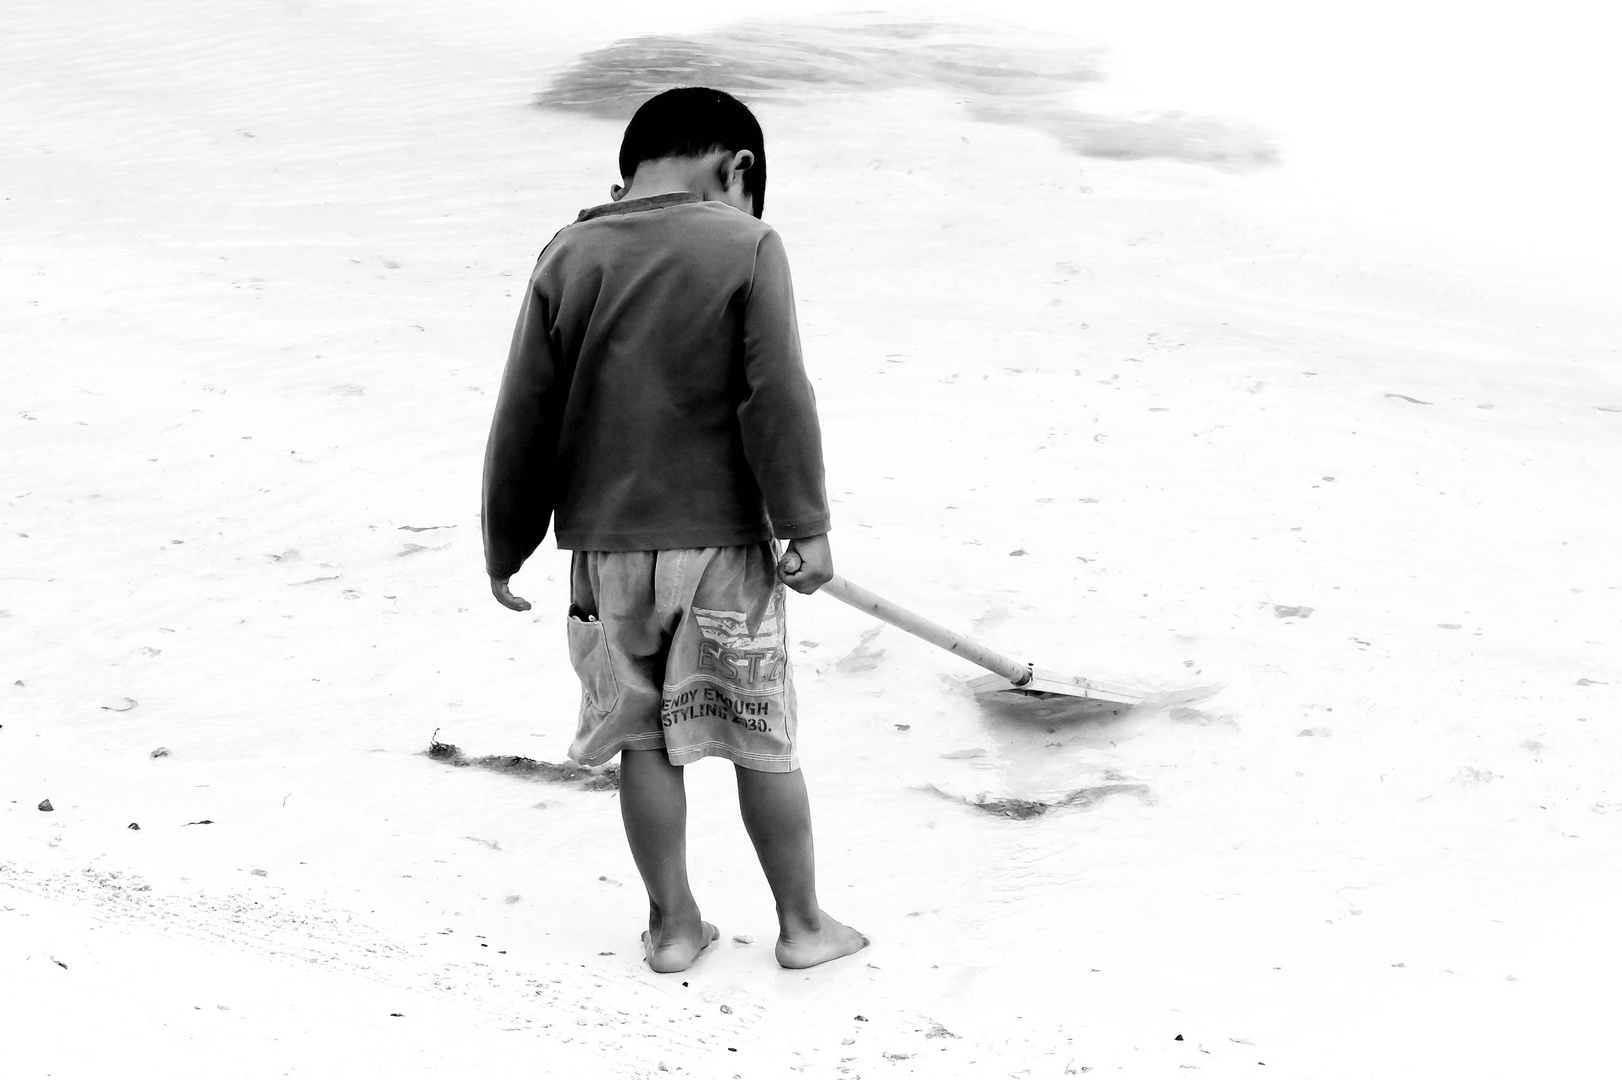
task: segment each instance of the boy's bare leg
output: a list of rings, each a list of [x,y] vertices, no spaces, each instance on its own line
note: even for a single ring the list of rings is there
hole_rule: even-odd
[[[620,757],[620,798],[624,827],[634,859],[647,889],[650,903],[649,929],[643,936],[648,965],[656,972],[684,971],[719,934],[715,927],[702,920],[687,878],[685,835],[687,810],[683,769],[670,764],[664,750],[624,750]]]
[[[772,773],[736,768],[741,813],[776,901],[781,933],[775,950],[778,962],[785,968],[808,968],[855,952],[869,944],[867,937],[833,919],[820,909],[815,887],[814,858],[808,795],[802,772]]]

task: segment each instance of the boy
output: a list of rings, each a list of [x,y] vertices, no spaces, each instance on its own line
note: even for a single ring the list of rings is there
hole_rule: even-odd
[[[684,971],[719,934],[702,918],[686,878],[684,766],[709,755],[727,758],[736,768],[741,813],[776,901],[780,930],[775,956],[783,967],[807,968],[860,950],[868,939],[823,913],[817,901],[808,799],[797,756],[795,702],[786,650],[783,584],[809,595],[833,576],[819,427],[801,356],[786,258],[777,233],[760,222],[767,176],[762,132],[752,112],[725,92],[693,87],[667,91],[642,104],[625,131],[611,203],[585,210],[542,251],[522,306],[484,459],[483,522],[487,569],[496,600],[515,611],[531,607],[507,585],[555,519],[558,546],[572,551],[568,649],[584,691],[571,759],[594,767],[620,754],[621,817],[651,904],[645,958],[656,972]],[[781,570],[774,538],[789,541]]]

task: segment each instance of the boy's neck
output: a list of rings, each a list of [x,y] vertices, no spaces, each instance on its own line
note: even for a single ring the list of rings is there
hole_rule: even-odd
[[[643,162],[638,166],[627,188],[617,184],[611,187],[611,198],[616,202],[628,199],[643,199],[678,193],[692,194],[705,201],[719,201],[757,217],[755,197],[746,187],[745,172],[754,165],[754,155],[750,150],[730,151],[722,149],[697,157],[671,157]]]
[[[678,193],[691,193],[703,199],[716,199],[719,191],[715,169],[707,158],[689,158],[645,162],[639,167],[628,188],[615,187],[615,200],[649,198],[660,195]]]

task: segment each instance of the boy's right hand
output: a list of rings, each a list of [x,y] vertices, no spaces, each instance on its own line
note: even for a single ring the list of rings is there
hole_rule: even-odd
[[[778,576],[783,582],[796,591],[809,596],[834,577],[831,549],[826,533],[816,536],[790,540],[785,553],[778,563]]]
[[[497,578],[492,576],[490,579],[492,592],[498,602],[509,609],[517,611],[530,611],[531,605],[525,598],[513,596],[508,585],[509,578]]]

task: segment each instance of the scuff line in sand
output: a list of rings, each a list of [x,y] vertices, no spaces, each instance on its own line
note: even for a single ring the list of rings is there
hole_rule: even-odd
[[[314,965],[385,986],[473,1008],[504,1029],[542,1030],[603,1053],[628,1054],[622,1028],[648,1010],[662,1008],[646,998],[668,996],[670,989],[652,984],[635,969],[604,966],[583,980],[574,966],[534,957],[512,958],[504,964],[482,949],[478,961],[449,960],[431,953],[455,946],[395,939],[350,912],[328,907],[308,896],[283,900],[267,893],[166,893],[133,874],[90,868],[74,871],[38,872],[13,863],[0,863],[0,887],[74,908],[101,925],[199,941],[222,953],[252,954],[293,965]],[[680,1030],[661,1031],[661,1053],[714,1050],[712,1039],[736,1043],[749,1018],[734,1014],[690,1019]]]

